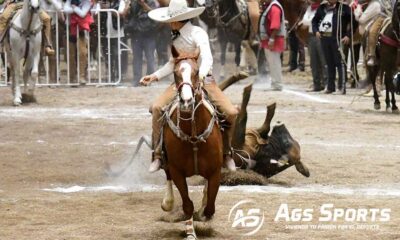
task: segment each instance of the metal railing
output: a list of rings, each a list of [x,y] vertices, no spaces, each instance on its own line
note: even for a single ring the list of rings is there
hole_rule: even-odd
[[[97,50],[96,59],[92,58],[91,46],[93,34],[84,30],[84,36],[87,49],[87,62],[85,78],[86,85],[117,85],[122,81],[121,64],[121,58],[122,52],[127,51],[132,52],[128,45],[122,42],[120,34],[121,30],[121,20],[118,11],[111,9],[92,9],[91,13],[97,23]],[[55,14],[55,23],[53,29],[55,29],[55,39],[53,39],[53,46],[55,50],[55,57],[51,58],[46,56],[41,57],[42,65],[39,78],[37,85],[42,86],[74,86],[81,84],[82,76],[79,65],[80,56],[79,39],[83,35],[79,36],[79,28],[77,28],[76,53],[76,66],[72,66],[70,52],[71,45],[70,36],[70,15],[66,15],[65,28],[65,34],[62,36],[60,21],[59,20],[60,16],[59,12],[49,11],[47,12]],[[100,13],[107,13],[107,18],[114,14],[117,19],[117,52],[116,56],[111,56],[111,41],[110,30],[108,24],[108,18],[103,24],[100,19]],[[8,67],[7,54],[3,54],[5,55],[0,64],[0,74],[1,72],[0,86],[6,86],[10,84],[7,80],[9,73]],[[117,75],[113,80],[111,74],[112,61],[111,57],[116,57],[117,59]],[[50,69],[55,67],[55,80],[50,75]],[[106,35],[101,35],[101,30],[104,26],[106,30]],[[102,51],[104,41],[106,41],[107,51]],[[97,65],[96,69],[91,68],[94,62]],[[76,76],[72,76],[70,72],[76,72]],[[72,68],[76,68],[76,71],[72,71]],[[60,58],[63,54],[63,60]],[[64,41],[64,45],[60,44]],[[105,24],[105,26],[100,25]]]

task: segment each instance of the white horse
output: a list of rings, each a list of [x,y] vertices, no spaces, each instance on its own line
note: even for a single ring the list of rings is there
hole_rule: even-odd
[[[42,24],[39,18],[39,0],[24,0],[23,7],[11,20],[9,32],[9,40],[6,49],[9,58],[9,62],[12,69],[11,73],[12,81],[12,90],[14,98],[13,103],[16,106],[21,105],[23,100],[20,87],[21,61],[23,59],[24,102],[35,101],[34,94],[35,85],[38,79],[38,69],[42,39]]]

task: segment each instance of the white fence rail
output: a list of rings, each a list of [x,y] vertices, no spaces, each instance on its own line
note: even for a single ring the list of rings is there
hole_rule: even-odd
[[[59,21],[61,15],[57,12],[52,12],[55,16],[55,23],[52,28],[53,41],[53,47],[56,53],[54,57],[49,57],[45,56],[41,58],[40,76],[37,85],[42,86],[72,86],[80,85],[83,81],[87,85],[116,85],[120,83],[122,79],[121,66],[121,60],[122,52],[131,50],[127,45],[121,41],[120,33],[121,29],[121,20],[118,11],[111,9],[99,9],[97,10],[91,10],[96,25],[97,37],[95,33],[84,32],[84,36],[79,36],[79,29],[77,29],[77,38],[76,43],[70,42],[69,15],[66,16],[65,25]],[[113,13],[117,20],[117,28],[118,36],[112,40],[117,39],[117,55],[111,56],[112,47],[108,20],[101,22],[101,13],[105,13],[109,18]],[[0,86],[6,86],[11,83],[7,81],[9,73],[7,55],[5,53],[1,60],[0,67],[1,78],[0,81]],[[87,48],[87,66],[84,66],[85,70],[85,74],[80,74],[80,55],[79,38],[83,37]],[[72,46],[76,50],[76,54],[70,55]],[[112,67],[116,68],[116,76],[112,74]],[[106,34],[102,36],[102,28],[106,29]],[[116,60],[111,57],[117,58],[115,67],[111,62]],[[96,48],[91,48],[92,43],[98,46]],[[76,60],[71,59],[76,55]],[[103,51],[105,47],[108,51]],[[71,61],[76,63],[74,66]]]

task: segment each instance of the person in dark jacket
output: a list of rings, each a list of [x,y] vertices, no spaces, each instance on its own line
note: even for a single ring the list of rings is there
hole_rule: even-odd
[[[338,69],[339,79],[338,87],[341,89],[345,83],[345,76],[346,72],[344,59],[342,59],[340,51],[344,46],[350,43],[351,31],[350,33],[351,16],[352,12],[349,6],[335,0],[329,0],[325,3],[320,5],[312,21],[312,30],[316,37],[321,39],[322,47],[328,68],[328,84],[325,93],[330,94],[336,91],[335,81],[336,75],[336,69]],[[356,29],[356,21],[352,21],[354,25],[352,29]]]

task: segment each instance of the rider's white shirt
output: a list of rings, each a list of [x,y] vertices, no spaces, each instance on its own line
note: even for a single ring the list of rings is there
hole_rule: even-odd
[[[358,5],[354,13],[355,17],[355,18],[359,23],[359,28],[360,34],[364,34],[365,30],[367,30],[377,17],[382,13],[382,9],[381,4],[377,1],[373,1],[368,4],[367,8],[363,11],[361,5]]]
[[[183,51],[189,53],[194,53],[198,47],[200,49],[199,66],[199,76],[205,76],[211,72],[213,63],[213,58],[210,47],[208,34],[202,28],[195,26],[188,22],[179,30],[180,36],[172,42],[172,43],[178,51]],[[174,60],[171,58],[163,67],[154,73],[159,80],[173,73],[174,69]]]

